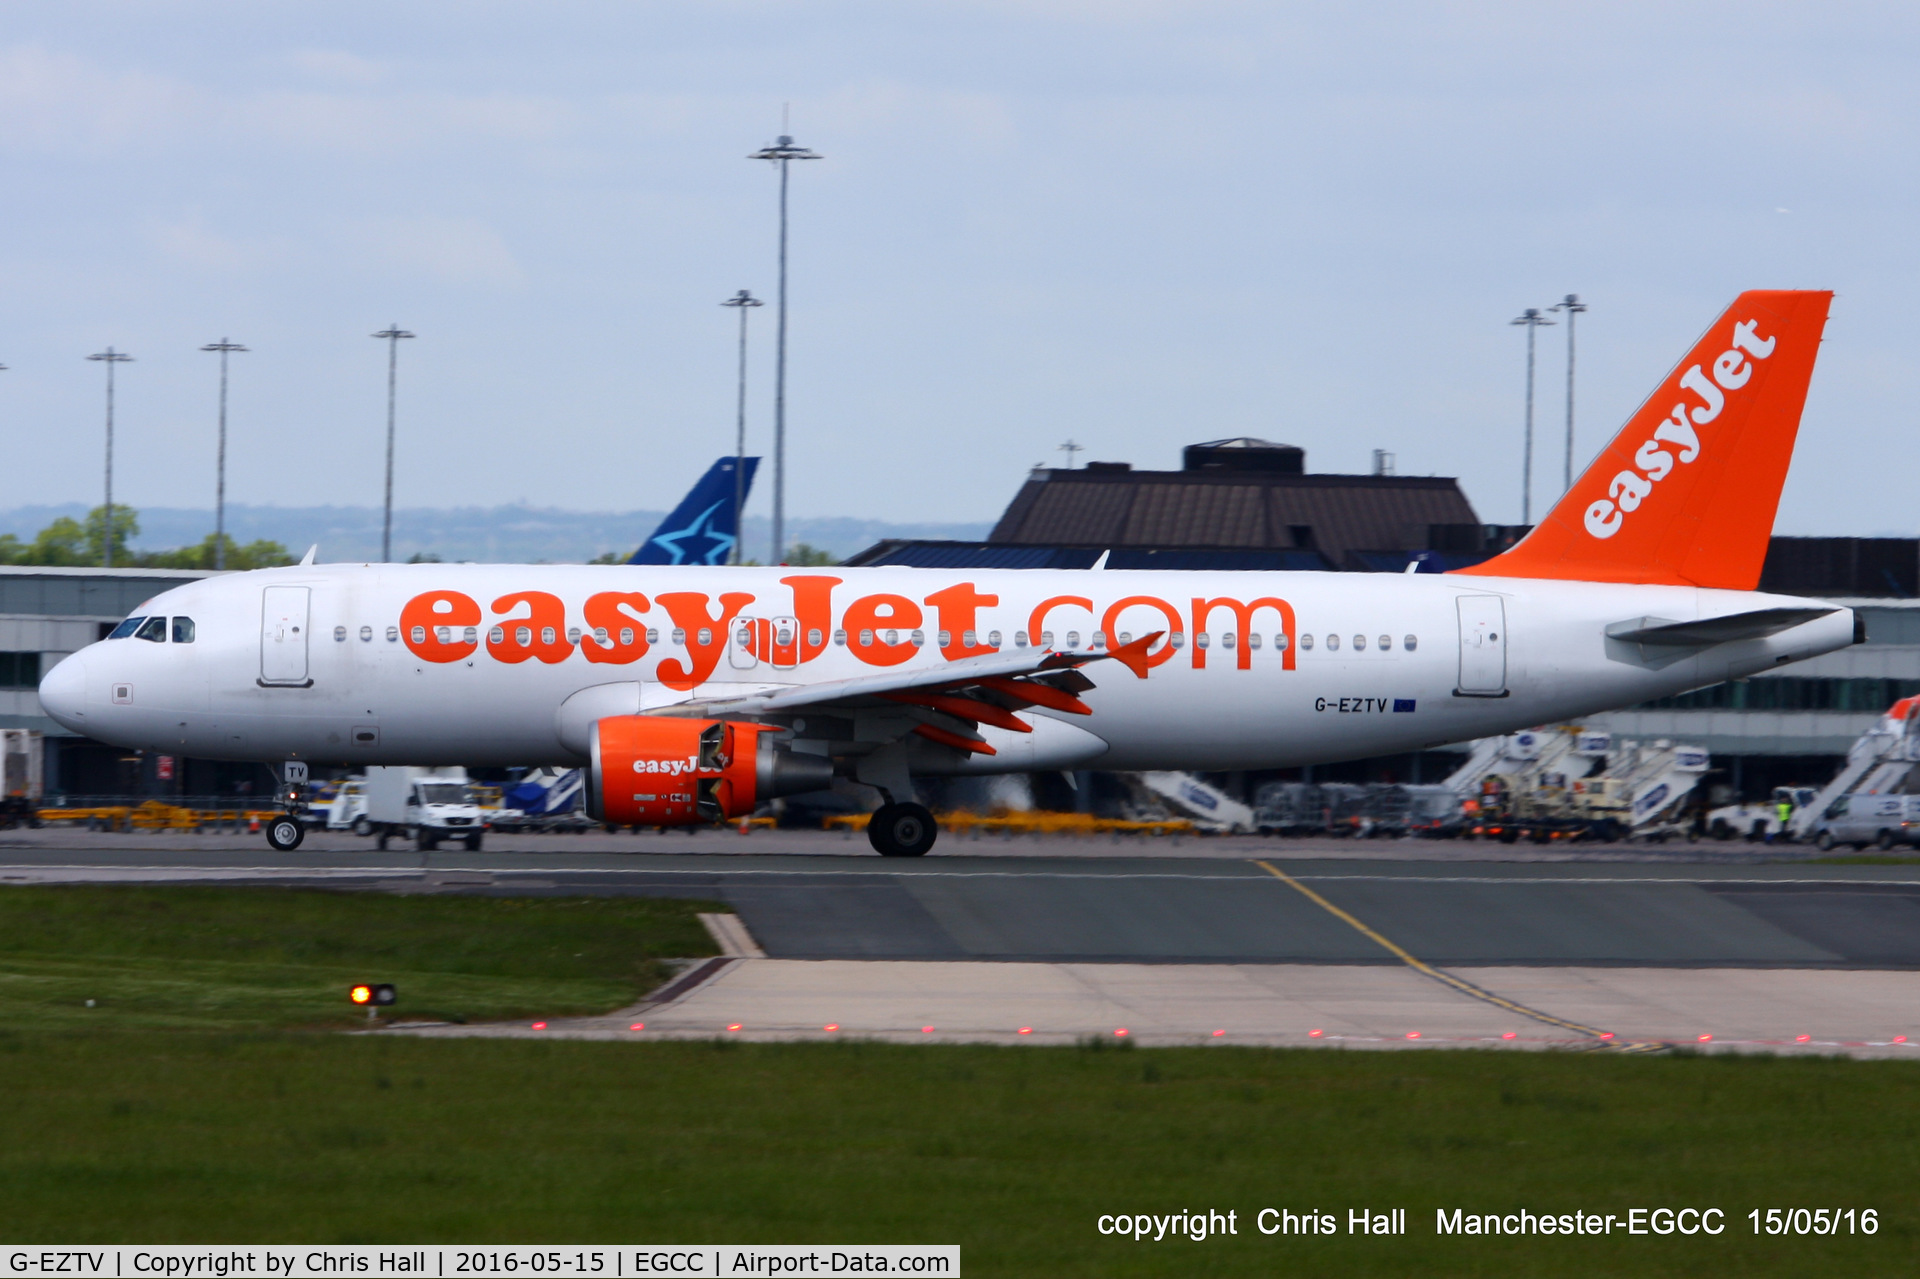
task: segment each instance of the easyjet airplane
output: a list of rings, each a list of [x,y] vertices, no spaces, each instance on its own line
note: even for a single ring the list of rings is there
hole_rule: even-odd
[[[1754,592],[1830,302],[1829,292],[1746,292],[1717,320],[1543,522],[1513,549],[1473,568],[1442,574],[1066,571],[312,563],[201,580],[154,597],[104,640],[60,662],[40,685],[45,710],[69,729],[115,745],[215,758],[330,764],[587,765],[591,815],[616,825],[680,825],[736,818],[765,800],[852,779],[880,792],[869,838],[887,856],[925,854],[937,827],[913,796],[912,777],[1057,769],[1264,769],[1413,750],[1580,716],[1775,668],[1860,641],[1853,613],[1831,604]],[[297,821],[272,823],[275,847],[298,844]]]

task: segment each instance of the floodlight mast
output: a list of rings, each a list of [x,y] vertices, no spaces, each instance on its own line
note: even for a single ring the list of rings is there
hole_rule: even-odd
[[[404,339],[413,339],[416,334],[401,329],[395,324],[370,336],[389,341],[389,363],[384,506],[382,548],[382,563],[391,563],[391,534],[394,463],[396,383],[397,375],[397,341]]]
[[[749,309],[764,305],[761,300],[753,298],[749,290],[743,288],[733,297],[724,301],[720,305],[737,309],[739,314],[737,414],[736,429],[735,505],[734,509],[735,537],[729,552],[729,563],[740,564],[744,516],[745,487],[744,482],[746,383],[747,377],[747,328]]]
[[[223,337],[219,342],[207,344],[200,348],[203,352],[218,352],[220,356],[220,379],[218,423],[216,503],[216,526],[214,560],[214,570],[223,570],[225,566],[224,502],[227,434],[228,355],[234,352],[246,352],[250,349]]]
[[[113,561],[113,504],[112,500],[114,417],[114,365],[121,362],[131,362],[134,357],[109,346],[105,351],[87,356],[87,360],[103,362],[106,368],[106,434],[103,551],[102,566],[111,568]]]
[[[1563,492],[1571,488],[1574,454],[1575,352],[1575,317],[1589,309],[1576,294],[1567,294],[1562,302],[1547,309],[1554,312],[1565,312],[1567,316],[1568,338],[1567,352],[1566,427],[1566,448]]]
[[[1556,322],[1546,318],[1539,308],[1527,308],[1522,315],[1509,322],[1514,325],[1525,325],[1527,329],[1527,357],[1525,435],[1523,455],[1523,497],[1522,525],[1531,525],[1531,478],[1533,447],[1535,368],[1535,332],[1540,325],[1551,325]]]
[[[774,451],[774,478],[772,528],[773,547],[772,564],[785,563],[784,534],[784,381],[786,357],[787,310],[788,176],[789,162],[796,160],[816,160],[824,157],[795,143],[792,137],[783,133],[772,146],[766,147],[747,157],[777,163],[780,172],[779,227]]]

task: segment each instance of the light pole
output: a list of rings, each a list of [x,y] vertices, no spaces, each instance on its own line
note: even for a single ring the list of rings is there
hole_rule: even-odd
[[[382,563],[391,563],[391,531],[394,459],[396,379],[397,371],[397,341],[414,338],[416,334],[400,329],[396,324],[370,336],[389,341],[389,364],[384,508],[382,550]]]
[[[1534,388],[1535,382],[1535,333],[1538,326],[1555,324],[1536,308],[1527,308],[1520,317],[1515,318],[1510,324],[1527,326],[1527,361],[1525,435],[1523,465],[1523,502],[1522,525],[1531,525],[1531,472],[1533,445]]]
[[[787,303],[788,177],[789,162],[796,160],[815,160],[823,157],[807,148],[796,145],[791,136],[782,133],[774,144],[747,157],[777,163],[780,173],[779,224],[779,264],[777,306],[776,378],[774,446],[774,484],[772,526],[773,547],[772,564],[784,562],[784,380],[786,355]]]
[[[249,348],[223,337],[219,342],[204,345],[201,350],[207,352],[218,352],[220,356],[220,379],[218,428],[216,502],[216,530],[214,560],[214,570],[224,570],[224,502],[227,423],[228,356],[234,352],[247,352]]]
[[[113,560],[113,508],[112,497],[114,418],[114,365],[121,362],[130,362],[135,357],[116,351],[110,345],[105,351],[87,356],[87,360],[104,362],[106,367],[106,423],[105,486],[103,552],[103,567],[111,567]]]
[[[1575,353],[1575,317],[1589,308],[1574,294],[1567,294],[1561,303],[1547,309],[1556,312],[1566,312],[1568,335],[1567,351],[1566,436],[1565,474],[1563,492],[1571,488],[1574,453]]]
[[[744,530],[744,462],[747,361],[747,334],[749,309],[763,306],[763,301],[753,298],[749,290],[743,288],[733,297],[724,301],[720,305],[737,309],[739,317],[737,414],[736,428],[735,509],[736,534],[729,561],[737,565],[741,556],[741,534]]]

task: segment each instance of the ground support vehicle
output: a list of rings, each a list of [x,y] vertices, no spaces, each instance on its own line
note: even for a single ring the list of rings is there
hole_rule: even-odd
[[[1920,697],[1907,697],[1898,701],[1850,747],[1846,761],[1830,782],[1810,799],[1798,800],[1788,823],[1789,837],[1818,840],[1818,827],[1840,798],[1858,795],[1901,795],[1914,789],[1914,769],[1920,762]]]
[[[394,836],[413,840],[420,851],[431,851],[443,841],[460,841],[469,852],[481,849],[486,824],[463,767],[430,769],[403,767],[369,767],[364,785],[366,809],[351,825],[355,835],[374,837],[383,851]]]
[[[44,737],[39,730],[0,728],[0,796],[4,796],[6,819],[10,825],[26,820],[43,797]]]
[[[1858,851],[1872,844],[1884,851],[1920,843],[1920,795],[1855,793],[1841,796],[1816,817],[1808,829],[1809,836],[1823,852],[1842,844],[1849,844]]]
[[[350,777],[337,783],[331,801],[326,808],[324,828],[333,831],[355,830],[357,822],[365,818],[366,810],[365,777]]]
[[[503,791],[499,812],[489,815],[489,827],[504,831],[527,831],[551,833],[576,833],[596,827],[583,811],[585,770],[542,767],[529,770],[521,780]]]
[[[1561,725],[1475,741],[1469,759],[1444,784],[1462,798],[1467,813],[1461,833],[1470,838],[1535,841],[1640,839],[1655,843],[1687,834],[1690,803],[1711,760],[1705,748],[1668,741],[1615,741],[1610,733],[1574,725]]]
[[[1255,794],[1254,827],[1262,835],[1323,833],[1326,828],[1326,812],[1320,785],[1303,782],[1270,782],[1260,787]]]
[[[1449,838],[1458,836],[1464,824],[1465,813],[1461,797],[1450,788],[1442,784],[1412,784],[1396,788],[1406,796],[1404,834],[1427,838]]]
[[[1706,830],[1710,837],[1724,841],[1740,838],[1750,842],[1789,841],[1802,832],[1814,816],[1821,795],[1812,787],[1775,787],[1768,802],[1739,804],[1713,809],[1706,816]],[[1780,815],[1783,804],[1788,812],[1784,818]],[[1795,821],[1804,814],[1805,820]]]
[[[1242,833],[1254,831],[1256,824],[1254,810],[1188,772],[1155,771],[1137,774],[1138,782],[1163,805],[1172,809],[1199,828],[1222,833]]]

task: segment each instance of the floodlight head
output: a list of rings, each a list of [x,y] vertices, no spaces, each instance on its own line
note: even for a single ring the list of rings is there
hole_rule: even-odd
[[[1588,310],[1587,305],[1581,302],[1577,294],[1567,294],[1561,302],[1547,309],[1556,312],[1566,312],[1570,314],[1582,313]]]
[[[808,148],[796,145],[790,135],[779,135],[775,144],[752,154],[747,158],[781,162],[792,160],[812,160],[824,157]]]
[[[736,295],[724,301],[720,305],[739,308],[744,307],[758,307],[765,304],[760,300],[753,297],[748,289],[740,289]]]
[[[205,352],[245,352],[250,349],[242,344],[232,342],[228,339],[223,337],[220,341],[204,345],[199,349]]]
[[[129,362],[135,359],[130,354],[115,351],[111,346],[104,351],[84,357],[91,361],[101,361],[110,363]]]
[[[374,338],[387,340],[410,339],[416,337],[414,333],[400,329],[397,324],[371,335]]]
[[[1545,317],[1544,313],[1538,308],[1527,308],[1522,315],[1509,322],[1513,325],[1526,325],[1530,326],[1551,325],[1557,322]]]

